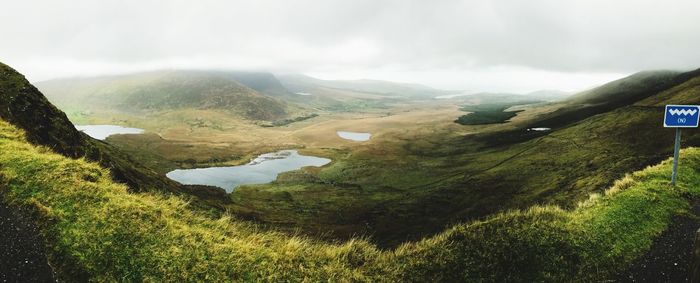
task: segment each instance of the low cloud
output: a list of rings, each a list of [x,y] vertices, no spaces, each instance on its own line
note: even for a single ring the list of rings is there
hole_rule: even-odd
[[[700,21],[695,14],[700,8],[700,2],[689,0],[659,1],[638,0],[606,1],[599,0],[463,1],[310,1],[137,1],[108,0],[104,1],[16,1],[5,3],[0,11],[0,61],[13,65],[34,81],[66,76],[86,76],[163,68],[226,68],[308,73],[330,78],[355,78],[368,77],[418,82],[438,87],[483,90],[527,91],[539,88],[579,89],[637,71],[652,69],[688,69],[700,67]]]

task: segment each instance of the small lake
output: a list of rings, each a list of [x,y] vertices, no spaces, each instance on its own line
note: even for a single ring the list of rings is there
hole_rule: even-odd
[[[534,127],[536,128],[532,128],[526,129],[529,131],[550,131],[551,129],[552,128],[542,127]]]
[[[344,139],[356,141],[367,141],[370,139],[371,135],[370,133],[354,132],[341,131],[337,131],[337,135],[342,138]]]
[[[296,92],[296,94],[304,96],[308,96],[312,95],[311,93],[301,92]]]
[[[457,93],[459,94],[454,94],[444,95],[436,96],[435,99],[450,99],[459,97],[464,96],[470,95],[470,93]]]
[[[103,140],[107,138],[108,136],[116,134],[140,134],[145,131],[142,129],[125,127],[114,125],[76,125],[75,127],[76,129],[85,133],[91,137],[96,139]]]
[[[311,156],[300,155],[297,150],[283,150],[278,152],[263,154],[259,156],[247,164],[238,166],[201,168],[193,169],[177,169],[166,174],[167,177],[183,184],[216,186],[224,189],[229,193],[239,186],[245,184],[260,184],[272,182],[277,179],[278,174],[299,169],[308,166],[322,166],[331,162],[330,159]]]

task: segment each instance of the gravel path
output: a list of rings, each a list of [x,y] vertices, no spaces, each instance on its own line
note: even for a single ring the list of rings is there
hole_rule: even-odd
[[[639,259],[627,270],[619,275],[615,281],[620,282],[690,282],[691,266],[693,259],[692,249],[696,231],[700,228],[700,218],[685,216],[676,216],[666,232],[655,241],[650,251]],[[700,215],[700,202],[696,201],[692,208],[692,213],[696,215]]]
[[[0,197],[0,282],[55,282],[53,272],[49,265],[44,252],[43,242],[38,229],[28,218],[23,216],[22,213],[12,207],[5,204]]]

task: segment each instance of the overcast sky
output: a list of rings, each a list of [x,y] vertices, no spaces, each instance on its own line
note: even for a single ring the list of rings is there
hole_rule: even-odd
[[[89,76],[166,68],[256,69],[277,72],[296,72],[332,79],[370,78],[420,83],[440,88],[476,91],[508,91],[523,92],[541,89],[579,90],[642,70],[655,69],[690,69],[700,67],[700,0],[651,1],[643,0],[605,0],[421,1],[337,0],[297,1],[288,0],[214,1],[130,1],[118,0],[52,1],[10,0],[0,3],[0,61],[15,67],[33,81],[69,76]]]

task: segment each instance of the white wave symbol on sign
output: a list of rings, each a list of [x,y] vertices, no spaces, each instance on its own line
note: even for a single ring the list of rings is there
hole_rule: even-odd
[[[692,116],[696,114],[697,110],[698,109],[670,109],[669,112],[672,115],[677,115]]]

